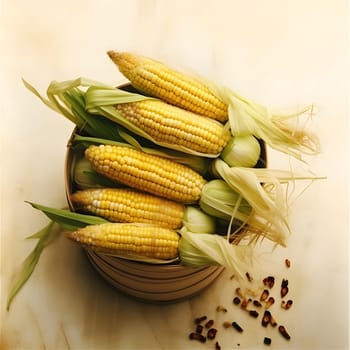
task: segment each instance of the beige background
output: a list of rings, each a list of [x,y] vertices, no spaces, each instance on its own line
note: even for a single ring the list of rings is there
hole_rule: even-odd
[[[261,343],[264,335],[273,337],[272,349],[346,349],[348,336],[348,136],[348,109],[347,2],[343,0],[237,0],[193,1],[147,0],[131,1],[83,0],[39,1],[2,0],[0,4],[1,148],[1,349],[213,349],[214,345],[189,342],[187,335],[193,328],[193,318],[203,314],[215,318],[221,349],[254,349],[267,348]],[[127,50],[155,57],[179,68],[190,69],[229,86],[244,95],[274,108],[291,110],[314,102],[318,113],[309,126],[319,135],[322,145],[322,153],[308,162],[316,174],[327,176],[327,180],[314,183],[291,206],[290,220],[293,232],[287,249],[278,248],[272,255],[270,246],[262,246],[260,271],[289,278],[294,306],[287,313],[276,306],[276,312],[291,333],[293,339],[288,343],[272,329],[264,330],[257,321],[247,318],[233,307],[232,300],[236,286],[227,272],[209,289],[200,296],[179,304],[162,307],[142,304],[120,294],[105,284],[92,270],[79,249],[63,238],[45,250],[31,279],[15,300],[9,314],[5,310],[5,302],[11,278],[23,259],[31,251],[34,242],[23,239],[47,223],[45,217],[25,204],[25,199],[60,208],[65,205],[63,176],[65,147],[73,127],[69,121],[49,110],[24,88],[21,81],[22,76],[43,92],[51,80],[65,80],[83,76],[113,84],[125,81],[104,53],[110,49]],[[239,336],[232,330],[223,330],[221,322],[235,319],[245,325],[245,332]],[[288,167],[288,160],[273,152],[269,152],[270,167]],[[215,308],[219,303],[229,308],[226,315],[216,313]],[[292,268],[286,272],[283,262],[285,257],[291,258]]]

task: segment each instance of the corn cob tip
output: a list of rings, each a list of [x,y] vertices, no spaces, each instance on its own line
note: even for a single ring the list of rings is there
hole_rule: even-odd
[[[139,56],[134,55],[130,53],[111,50],[107,51],[107,53],[110,58],[117,67],[124,73],[131,70],[137,66],[139,64],[141,57]]]
[[[120,53],[118,51],[110,50],[108,52],[107,50],[107,55],[113,60],[118,58],[120,55]]]

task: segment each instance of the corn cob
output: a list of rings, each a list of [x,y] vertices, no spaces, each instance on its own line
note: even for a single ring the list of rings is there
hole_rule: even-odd
[[[143,256],[158,259],[172,259],[178,256],[179,235],[173,230],[162,228],[156,225],[123,223],[108,223],[97,225],[90,225],[72,232],[67,233],[67,237],[83,245],[90,247],[94,250],[107,253],[126,257],[132,255]]]
[[[208,154],[218,155],[227,143],[230,137],[229,131],[223,127],[223,125],[211,119],[182,109],[171,105],[159,100],[147,99],[142,101],[129,103],[122,103],[115,106],[122,116],[147,133],[157,142],[166,143],[170,145],[187,147],[190,150]]]
[[[127,53],[122,53],[114,51],[108,51],[108,55],[117,66],[122,74],[128,79],[135,88],[144,93],[158,98],[164,101],[192,112],[212,118],[223,122],[228,119],[227,105],[215,96],[209,89],[196,79],[176,71],[157,61],[152,59]]]
[[[206,181],[203,177],[191,169],[183,165],[170,160],[128,147],[121,146],[101,145],[98,146],[92,145],[85,150],[85,156],[89,161],[95,171],[113,180],[121,183],[133,188],[172,200],[184,203],[196,202],[199,198],[203,187]]]
[[[133,222],[154,224],[163,227],[171,229],[176,229],[181,226],[185,208],[182,204],[167,200],[159,197],[125,188],[103,188],[101,189],[89,189],[75,192],[70,197],[75,209],[88,213],[103,217],[112,222],[116,222],[133,223]]]

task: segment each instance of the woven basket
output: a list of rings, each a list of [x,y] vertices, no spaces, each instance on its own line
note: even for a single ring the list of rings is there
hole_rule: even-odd
[[[138,262],[110,256],[96,252],[84,247],[88,259],[96,271],[109,283],[120,291],[139,300],[155,303],[169,303],[181,301],[200,293],[214,282],[222,272],[224,268],[220,266],[213,266],[197,268],[187,267],[175,263],[164,265],[155,265]],[[67,199],[70,209],[74,212],[74,208],[70,200],[70,194],[77,189],[74,183],[72,174],[77,157],[81,157],[83,154],[77,154],[71,146],[72,141],[76,132],[75,128],[68,143],[65,164],[65,182]],[[266,167],[266,151],[263,143],[261,143],[262,148],[260,159],[256,167]]]

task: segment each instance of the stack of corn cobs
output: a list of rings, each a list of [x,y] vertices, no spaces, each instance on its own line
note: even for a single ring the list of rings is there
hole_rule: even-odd
[[[262,237],[284,246],[289,234],[287,188],[288,182],[306,178],[287,170],[267,169],[264,163],[264,149],[265,145],[301,160],[304,154],[310,155],[318,153],[318,141],[316,136],[300,127],[299,117],[306,114],[307,109],[291,115],[274,115],[266,108],[240,96],[232,90],[191,74],[176,71],[155,60],[127,53],[108,51],[109,56],[129,82],[122,89],[84,78],[68,81],[50,83],[45,98],[26,82],[26,86],[48,106],[69,119],[77,126],[69,146],[82,158],[76,157],[73,167],[74,190],[69,197],[73,211],[56,210],[54,215],[49,216],[58,222],[67,216],[74,219],[76,224],[66,229],[69,238],[90,249],[128,259],[152,263],[167,263],[174,262],[190,266],[221,265],[231,269],[239,275],[245,272],[252,246]],[[50,208],[33,205],[49,214]]]

